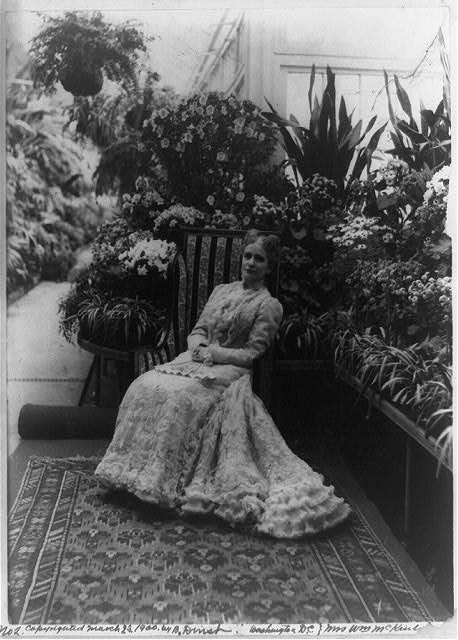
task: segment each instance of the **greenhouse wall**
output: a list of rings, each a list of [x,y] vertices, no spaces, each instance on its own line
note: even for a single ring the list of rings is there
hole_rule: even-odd
[[[241,11],[226,12],[217,27],[209,48],[194,79],[192,90],[208,91],[216,90],[250,99],[261,107],[267,107],[265,97],[284,116],[294,114],[301,124],[307,124],[310,114],[308,95],[312,65],[317,69],[312,97],[321,97],[326,81],[326,67],[330,66],[336,77],[337,98],[344,94],[349,111],[354,110],[354,121],[361,119],[366,123],[375,112],[380,120],[388,119],[388,109],[384,83],[384,69],[390,78],[397,74],[411,97],[414,116],[419,113],[421,99],[427,108],[438,103],[442,93],[442,71],[436,37],[439,29],[448,37],[448,17],[445,9],[414,9],[415,15],[409,16],[409,10],[389,9],[342,9],[325,11],[312,9],[291,11]],[[380,146],[386,149],[390,144],[388,132]]]

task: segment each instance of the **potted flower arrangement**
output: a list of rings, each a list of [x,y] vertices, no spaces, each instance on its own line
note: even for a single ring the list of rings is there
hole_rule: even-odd
[[[335,248],[334,260],[352,322],[344,331],[336,332],[335,366],[338,373],[350,380],[361,390],[370,388],[383,399],[399,409],[405,417],[400,418],[414,434],[416,425],[424,435],[425,447],[429,437],[435,437],[442,447],[440,460],[448,459],[451,452],[451,347],[452,324],[451,313],[451,262],[450,239],[445,232],[446,207],[448,194],[449,166],[444,166],[434,174],[425,168],[418,172],[399,160],[392,160],[368,177],[367,181],[354,186],[355,197],[347,204],[344,221],[329,228]]]
[[[261,113],[260,109],[249,100],[239,101],[233,96],[227,97],[213,92],[208,94],[194,95],[168,108],[164,107],[154,112],[143,124],[143,144],[160,158],[167,174],[170,197],[187,206],[192,206],[208,215],[210,220],[215,215],[215,225],[221,225],[224,216],[232,216],[226,220],[227,226],[237,223],[242,227],[244,218],[247,226],[253,207],[261,205],[255,200],[255,196],[263,196],[277,205],[291,188],[281,169],[281,164],[272,164],[272,157],[277,143],[275,127]]]
[[[109,79],[119,83],[126,88],[134,81],[138,52],[146,50],[145,38],[137,28],[128,23],[114,25],[107,23],[99,12],[91,14],[80,14],[76,12],[67,12],[62,16],[47,16],[43,27],[39,33],[32,41],[30,52],[32,60],[31,72],[35,87],[49,93],[55,92],[59,80],[65,89],[76,96],[86,96],[98,94],[102,88],[104,73]]]
[[[126,220],[120,218],[102,225],[94,242],[92,263],[88,269],[80,274],[67,296],[61,301],[59,310],[61,314],[60,328],[64,336],[70,340],[77,335],[101,345],[115,347],[132,347],[152,342],[164,326],[167,302],[166,274],[168,265],[177,250],[175,244],[154,237],[151,231],[132,231]]]
[[[286,359],[316,359],[318,352],[324,358],[323,342],[329,322],[329,313],[338,307],[338,299],[334,265],[333,261],[335,249],[330,234],[330,228],[344,218],[342,203],[335,181],[315,173],[303,181],[302,185],[288,194],[283,207],[284,232],[282,236],[282,260],[280,276],[280,296],[285,312],[285,318],[280,334],[281,354]]]

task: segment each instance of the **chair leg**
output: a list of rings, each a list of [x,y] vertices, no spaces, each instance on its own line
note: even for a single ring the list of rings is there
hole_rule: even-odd
[[[82,407],[85,403],[87,393],[93,377],[95,372],[97,376],[97,366],[98,356],[94,356],[89,371],[85,380],[83,388],[80,397],[78,405]]]
[[[97,356],[96,365],[96,375],[95,398],[95,402],[96,406],[100,406],[101,390],[101,380],[103,365],[104,361],[103,356]]]
[[[128,362],[122,362],[117,363],[117,373],[118,383],[117,388],[118,394],[119,404],[133,380],[134,378],[134,363],[132,359]]]

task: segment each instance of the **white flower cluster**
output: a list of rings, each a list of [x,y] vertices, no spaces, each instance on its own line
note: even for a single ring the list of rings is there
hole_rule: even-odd
[[[427,272],[419,279],[413,281],[408,290],[410,303],[416,304],[420,301],[425,302],[431,302],[436,305],[439,304],[445,314],[451,313],[452,287],[452,278],[447,276],[439,277],[431,277]]]
[[[335,245],[341,247],[353,247],[359,250],[367,249],[366,241],[373,235],[382,232],[386,232],[383,236],[384,242],[389,242],[392,238],[389,228],[384,225],[380,225],[376,219],[368,218],[364,216],[346,216],[346,223],[331,225],[328,229],[327,238],[332,240]]]
[[[146,275],[150,272],[155,270],[165,279],[168,265],[173,255],[176,251],[176,245],[163,240],[155,239],[151,237],[147,237],[136,241],[130,249],[120,254],[118,258],[123,268],[129,271],[135,271],[140,275]],[[131,233],[131,237],[136,235]]]
[[[154,231],[157,232],[164,228],[171,228],[175,227],[179,224],[189,225],[193,225],[204,220],[205,214],[193,207],[187,207],[181,204],[175,204],[162,212],[156,217],[154,225]]]
[[[446,165],[435,173],[431,179],[426,185],[426,190],[424,194],[424,200],[425,204],[429,203],[432,197],[438,197],[442,202],[447,203],[450,177],[450,165]]]

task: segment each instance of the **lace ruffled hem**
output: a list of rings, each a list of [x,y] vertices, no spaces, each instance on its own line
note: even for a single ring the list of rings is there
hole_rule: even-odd
[[[248,525],[256,532],[282,539],[291,539],[314,535],[321,532],[334,527],[344,521],[351,513],[350,506],[341,498],[334,495],[334,487],[325,487],[326,494],[320,502],[310,501],[310,496],[304,495],[301,500],[291,497],[285,489],[282,496],[279,492],[274,500],[270,495],[264,500],[260,496],[235,492],[219,496],[206,494],[200,490],[186,491],[180,510],[181,514],[206,515],[211,513],[232,525]]]
[[[174,511],[181,516],[206,516],[212,514],[232,526],[245,526],[258,533],[281,539],[291,539],[311,536],[334,527],[344,521],[352,511],[343,498],[335,496],[333,486],[323,487],[324,492],[318,502],[305,492],[300,496],[297,488],[278,490],[266,497],[254,492],[248,488],[240,488],[224,494],[217,494],[200,487],[186,489],[183,495],[179,495],[171,489],[152,490],[151,485],[143,487],[140,477],[128,477],[117,469],[103,467],[99,466],[94,475],[107,487],[126,490],[145,502]]]
[[[112,464],[103,464],[103,461],[95,470],[94,474],[98,481],[104,486],[109,489],[121,490],[126,491],[134,495],[141,500],[165,509],[177,509],[179,501],[178,496],[172,492],[164,489],[153,489],[149,477],[147,483],[142,482],[137,474],[126,474],[121,468]]]

